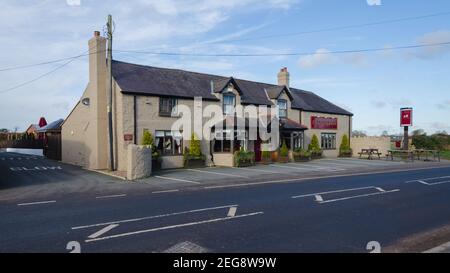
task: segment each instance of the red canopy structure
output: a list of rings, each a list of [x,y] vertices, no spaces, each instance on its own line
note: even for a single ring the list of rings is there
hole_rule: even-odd
[[[43,117],[41,117],[38,124],[40,128],[41,128],[47,125],[47,122],[45,118]]]

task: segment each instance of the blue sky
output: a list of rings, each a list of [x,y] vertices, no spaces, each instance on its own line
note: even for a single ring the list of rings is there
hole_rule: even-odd
[[[431,14],[450,11],[450,2],[446,0],[381,0],[381,5],[371,6],[364,0],[296,0],[162,1],[103,1],[75,0],[19,1],[2,2],[0,12],[0,69],[18,65],[25,65],[77,55],[87,50],[87,42],[94,30],[103,30],[107,14],[111,12],[116,23],[114,49],[189,53],[228,53],[232,54],[255,53],[322,52],[305,56],[275,57],[173,57],[115,52],[115,59],[154,66],[169,67],[273,83],[280,68],[285,66],[289,68],[292,86],[314,92],[355,113],[354,129],[363,130],[371,134],[381,134],[385,129],[391,133],[399,133],[399,107],[410,106],[415,108],[415,129],[422,128],[431,133],[440,130],[450,131],[450,46],[445,46],[403,50],[390,50],[389,47],[429,43],[450,42],[450,15],[396,23],[276,38],[256,39],[251,38],[277,34],[293,33]],[[47,72],[62,64],[55,64],[0,73],[0,127],[23,130],[31,123],[35,123],[44,115],[49,121],[66,117],[81,95],[87,83],[87,57],[77,60],[55,73],[23,87],[5,93],[1,92]],[[386,47],[385,51],[368,53],[326,54],[331,51],[361,49]]]

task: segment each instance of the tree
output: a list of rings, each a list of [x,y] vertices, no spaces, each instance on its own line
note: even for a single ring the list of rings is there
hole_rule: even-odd
[[[386,130],[383,131],[381,136],[384,137],[388,137],[389,136],[389,132]]]
[[[367,137],[367,133],[363,131],[358,130],[354,130],[352,133],[353,136],[356,137]]]
[[[289,148],[287,146],[286,141],[284,141],[280,150],[280,155],[283,157],[288,157],[289,153]]]
[[[411,132],[412,136],[426,136],[426,134],[424,130],[422,129],[418,129]]]
[[[190,144],[189,153],[191,156],[200,157],[202,156],[201,146],[201,142],[198,138],[195,133],[192,133],[191,138]]]
[[[154,140],[152,134],[148,131],[144,131],[142,140],[141,144],[145,146],[150,146],[152,149],[154,145]]]
[[[319,143],[318,137],[314,134],[311,140],[311,142],[308,147],[308,151],[313,152],[319,152],[321,151]]]
[[[5,128],[1,128],[3,129],[0,129],[0,133],[8,133],[9,131],[9,130]]]
[[[340,147],[340,151],[349,151],[350,149],[350,144],[348,136],[345,133],[342,138],[341,144]]]

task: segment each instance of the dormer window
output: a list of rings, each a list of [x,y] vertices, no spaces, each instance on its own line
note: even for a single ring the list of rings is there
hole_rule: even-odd
[[[236,98],[234,94],[228,93],[230,94],[224,94],[223,97],[223,111],[224,115],[230,115],[228,116],[234,115],[234,111],[236,103]]]
[[[282,118],[287,118],[287,100],[281,99],[279,99],[277,103],[279,108],[279,117]]]

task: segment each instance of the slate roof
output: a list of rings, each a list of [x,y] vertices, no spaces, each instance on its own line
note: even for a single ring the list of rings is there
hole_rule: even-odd
[[[274,105],[268,97],[273,97],[277,92],[281,92],[284,87],[276,85],[214,75],[186,71],[182,70],[152,67],[134,64],[113,60],[112,65],[112,70],[113,76],[124,94],[129,94],[155,96],[172,96],[180,98],[193,98],[198,96],[204,99],[218,101],[217,97],[212,93],[222,92],[230,82],[234,83],[236,88],[241,94],[241,100],[243,104],[266,105]],[[292,108],[307,111],[331,114],[352,115],[353,114],[322,98],[311,92],[289,87],[290,94],[292,97]],[[210,87],[212,82],[213,89]]]
[[[50,131],[60,131],[61,129],[61,127],[64,121],[64,119],[59,119],[37,130],[40,133],[44,133]]]

